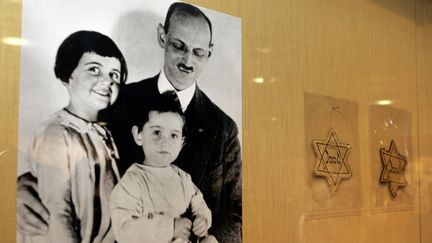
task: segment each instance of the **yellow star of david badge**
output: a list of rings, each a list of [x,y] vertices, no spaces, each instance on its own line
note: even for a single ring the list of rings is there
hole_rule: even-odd
[[[346,179],[351,177],[352,175],[347,159],[351,148],[350,144],[340,142],[337,136],[335,131],[331,128],[326,139],[321,140],[317,139],[312,140],[312,144],[316,157],[314,171],[315,175],[318,176],[325,177],[326,178],[332,192],[335,193],[337,190],[342,179]]]
[[[383,164],[383,168],[380,180],[381,183],[389,183],[389,188],[391,193],[393,197],[397,196],[399,188],[407,186],[408,184],[404,174],[407,163],[407,158],[401,155],[398,150],[396,144],[394,140],[392,140],[390,146],[389,150],[385,150],[384,148],[380,148],[381,160]]]

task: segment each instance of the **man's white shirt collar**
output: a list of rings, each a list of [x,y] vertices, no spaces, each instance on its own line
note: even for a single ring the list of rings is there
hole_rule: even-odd
[[[175,91],[179,99],[183,112],[185,112],[193,97],[196,89],[196,83],[195,81],[192,85],[185,89],[178,91],[176,90],[168,80],[163,70],[162,70],[159,76],[157,86],[158,84],[158,89],[160,94],[161,94],[167,91]]]

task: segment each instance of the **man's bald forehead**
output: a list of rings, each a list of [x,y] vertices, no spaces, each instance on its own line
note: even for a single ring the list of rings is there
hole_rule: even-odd
[[[169,20],[171,21],[169,22],[177,21],[181,21],[194,20],[201,21],[205,22],[205,20],[204,16],[200,15],[192,15],[186,12],[185,12],[178,10],[177,11],[173,11],[173,12]],[[172,24],[171,22],[170,24]]]
[[[178,2],[176,2],[171,5],[168,10],[165,21],[164,28],[165,33],[168,33],[169,29],[170,26],[172,21],[181,22],[189,21],[193,20],[198,21],[205,21],[207,24],[209,28],[210,32],[210,42],[211,44],[212,36],[212,26],[210,21],[206,15],[198,8],[192,5],[184,3]]]

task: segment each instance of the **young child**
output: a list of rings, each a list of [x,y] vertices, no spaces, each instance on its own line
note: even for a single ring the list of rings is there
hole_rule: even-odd
[[[113,229],[117,241],[131,243],[135,242],[146,243],[190,242],[190,231],[203,242],[217,242],[213,236],[206,235],[211,225],[211,212],[205,202],[201,193],[192,181],[190,175],[176,166],[171,164],[177,157],[184,143],[183,133],[185,120],[177,98],[173,98],[172,94],[164,93],[159,99],[145,105],[137,114],[132,131],[136,144],[142,147],[145,159],[141,162],[133,164],[127,171],[113,191],[111,196],[110,205]],[[191,215],[189,219],[185,214]]]

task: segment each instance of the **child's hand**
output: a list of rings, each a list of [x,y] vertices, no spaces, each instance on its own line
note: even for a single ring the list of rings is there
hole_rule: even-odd
[[[192,230],[195,235],[199,237],[202,237],[206,235],[207,233],[207,220],[203,217],[197,216],[194,220]]]
[[[210,235],[206,236],[207,237],[201,239],[199,242],[202,243],[218,243],[217,239],[212,235]]]
[[[189,238],[191,233],[190,231],[192,226],[192,222],[188,218],[182,217],[180,218],[175,218],[174,221],[174,230],[173,239],[175,240],[179,239],[183,239],[187,241]]]

